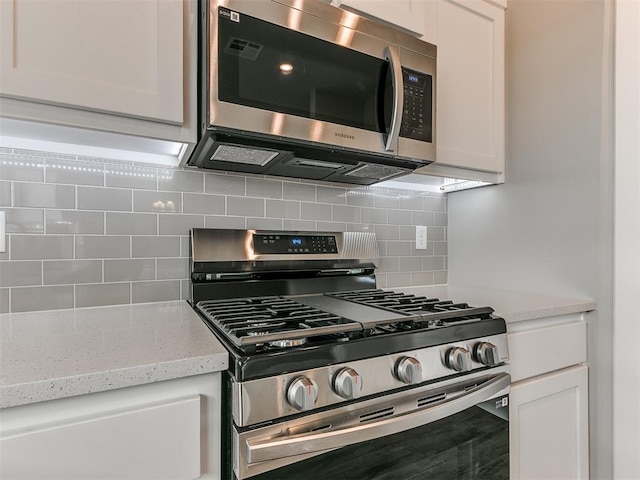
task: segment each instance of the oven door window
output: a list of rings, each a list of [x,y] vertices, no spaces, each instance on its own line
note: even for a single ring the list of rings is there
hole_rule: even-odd
[[[391,109],[393,89],[388,62],[296,31],[220,7],[218,13],[218,97],[221,101],[359,128],[376,132],[387,133],[390,126]]]
[[[495,409],[496,400],[493,399],[432,423],[400,433],[345,447],[251,477],[255,480],[298,480],[304,478],[321,478],[325,480],[377,480],[458,479],[497,480],[509,478],[509,445],[508,408]]]

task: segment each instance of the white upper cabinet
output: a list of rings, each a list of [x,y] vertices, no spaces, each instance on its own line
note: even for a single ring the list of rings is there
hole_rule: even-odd
[[[425,0],[333,0],[332,4],[367,15],[402,28],[420,36],[424,35],[425,5]]]
[[[501,182],[503,178],[505,159],[505,16],[506,0],[335,0],[331,3],[375,17],[421,35],[421,39],[437,45],[436,139],[437,143],[436,163],[417,170],[418,173]]]
[[[505,71],[504,58],[505,13],[503,8],[480,0],[434,0],[434,7],[436,33],[427,35],[434,38],[438,48],[437,93],[437,164],[498,173],[504,172],[505,154]]]
[[[174,140],[183,140],[182,127],[196,127],[190,117],[195,86],[190,87],[196,67],[196,2],[189,0],[147,0],[125,1],[101,0],[0,0],[0,96],[2,116],[13,118],[150,136]]]

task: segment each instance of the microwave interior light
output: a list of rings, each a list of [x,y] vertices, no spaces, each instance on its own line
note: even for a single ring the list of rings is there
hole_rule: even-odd
[[[293,64],[286,62],[284,62],[279,64],[279,68],[281,72],[285,75],[289,75],[294,69],[294,68]]]

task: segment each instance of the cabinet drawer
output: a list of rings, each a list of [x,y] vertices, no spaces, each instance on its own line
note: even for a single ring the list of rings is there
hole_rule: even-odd
[[[73,417],[72,412],[62,411],[66,419],[52,422],[49,416],[27,415],[19,428],[3,431],[0,437],[0,478],[23,479],[121,479],[144,478],[182,480],[199,478],[201,474],[200,463],[200,395],[115,410],[106,410],[95,404],[93,413]],[[52,406],[52,416],[56,417],[56,406]]]
[[[575,316],[575,321],[566,323],[510,332],[508,336],[508,341],[512,381],[514,382],[564,368],[586,362],[587,358],[586,345],[586,324],[579,316]]]

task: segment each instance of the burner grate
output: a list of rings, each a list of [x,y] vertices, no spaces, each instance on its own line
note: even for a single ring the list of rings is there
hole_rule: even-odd
[[[413,316],[412,321],[389,326],[394,331],[443,326],[453,323],[475,321],[490,318],[494,310],[489,307],[472,307],[465,303],[455,303],[450,300],[442,300],[398,292],[376,289],[331,293],[326,295],[361,304],[384,309],[389,311]],[[419,315],[419,320],[414,318]]]
[[[239,347],[264,344],[272,347],[295,346],[302,344],[309,337],[333,335],[362,330],[358,323],[287,298],[275,296],[226,300],[200,301],[196,306],[216,329]]]

